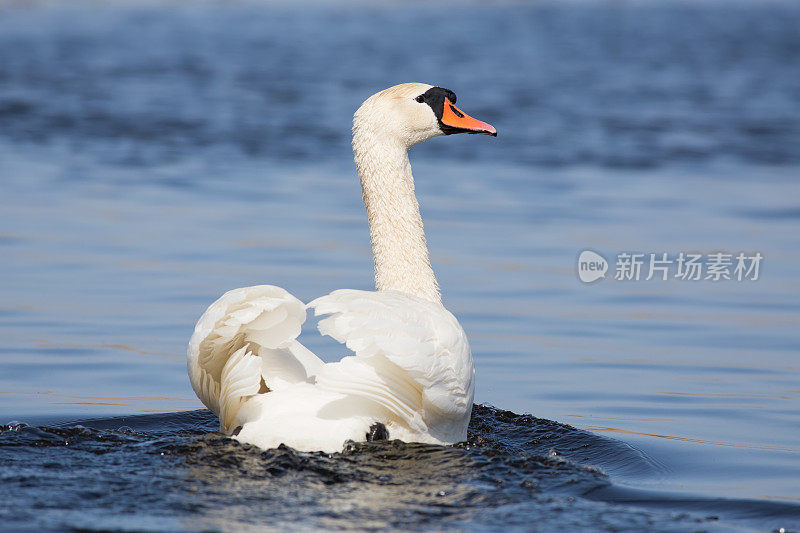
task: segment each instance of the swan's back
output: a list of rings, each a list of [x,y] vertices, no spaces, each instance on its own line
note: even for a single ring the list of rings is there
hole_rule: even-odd
[[[384,427],[390,438],[444,444],[464,440],[472,404],[474,371],[467,338],[455,318],[440,305],[405,293],[338,290],[309,304],[320,315],[330,315],[319,322],[320,331],[347,345],[355,354],[327,365],[296,340],[307,313],[302,303],[284,290],[273,286],[257,286],[230,291],[213,304],[200,319],[189,345],[188,364],[193,388],[205,405],[220,417],[220,431],[265,448],[286,444],[302,450],[339,451],[346,440],[365,440],[376,425]]]

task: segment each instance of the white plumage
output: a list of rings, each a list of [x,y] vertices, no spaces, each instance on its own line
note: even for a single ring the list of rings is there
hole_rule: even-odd
[[[378,291],[337,290],[306,305],[280,287],[265,285],[230,290],[208,308],[198,322],[188,347],[188,370],[193,389],[204,404],[219,416],[221,431],[241,441],[267,449],[283,444],[302,450],[340,451],[347,440],[362,441],[376,424],[384,424],[391,438],[448,445],[465,439],[473,400],[474,368],[467,337],[455,317],[443,307],[430,263],[407,153],[412,144],[443,133],[435,108],[417,99],[438,89],[424,84],[402,84],[371,96],[354,116],[354,153],[369,219]],[[325,318],[319,322],[319,331],[346,345],[354,354],[327,365],[297,340],[306,317],[306,306]]]

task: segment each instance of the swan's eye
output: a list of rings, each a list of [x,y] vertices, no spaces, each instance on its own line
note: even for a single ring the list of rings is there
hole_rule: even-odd
[[[424,95],[420,95],[416,97],[415,100],[420,103],[424,103],[425,100]]]

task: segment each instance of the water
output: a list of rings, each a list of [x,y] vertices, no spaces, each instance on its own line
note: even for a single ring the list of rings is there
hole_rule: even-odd
[[[800,8],[790,3],[451,5],[363,5],[189,4],[4,4],[0,12],[0,423],[22,421],[0,433],[2,473],[0,518],[15,529],[238,529],[286,525],[463,529],[511,527],[690,530],[800,528],[800,307],[798,303],[800,124]],[[351,113],[366,96],[395,82],[431,82],[456,90],[463,110],[498,127],[498,139],[469,136],[440,137],[413,149],[412,160],[433,260],[447,306],[460,318],[470,338],[478,369],[476,400],[539,419],[478,407],[467,445],[447,449],[387,443],[354,446],[340,456],[257,451],[220,438],[189,387],[183,355],[194,322],[208,304],[229,288],[261,283],[280,284],[305,301],[339,287],[369,288],[372,274],[367,227],[348,144]],[[612,258],[619,252],[758,252],[765,256],[759,281],[603,281],[586,286],[576,278],[575,259],[586,248]],[[305,344],[330,358],[344,354],[335,344],[315,337],[309,322]]]

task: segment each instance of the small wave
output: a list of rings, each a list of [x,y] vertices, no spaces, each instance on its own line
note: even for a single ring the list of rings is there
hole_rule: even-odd
[[[0,472],[0,494],[6,503],[0,517],[8,527],[25,529],[79,529],[128,530],[241,529],[255,526],[354,529],[402,528],[406,529],[532,526],[544,529],[571,527],[613,530],[650,528],[680,530],[720,525],[718,518],[777,517],[786,520],[800,507],[784,504],[704,499],[625,489],[611,483],[617,473],[657,474],[660,466],[629,445],[562,424],[481,405],[475,405],[467,442],[448,447],[396,441],[348,443],[340,454],[298,452],[285,446],[265,451],[230,439],[217,432],[217,419],[207,410],[83,420],[50,426],[30,426],[17,422],[0,427],[0,460],[9,466]]]

